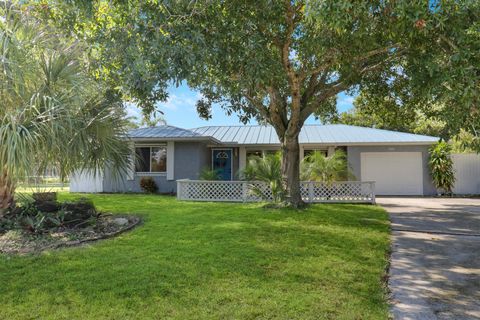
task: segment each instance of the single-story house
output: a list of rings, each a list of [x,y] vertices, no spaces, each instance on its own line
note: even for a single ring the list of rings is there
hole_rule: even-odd
[[[176,180],[183,179],[197,180],[202,169],[209,168],[218,170],[224,180],[238,180],[238,172],[246,166],[248,156],[259,155],[280,150],[280,144],[273,127],[260,125],[242,126],[209,126],[192,129],[185,129],[166,125],[132,130],[129,135],[132,150],[141,161],[137,162],[125,176],[119,179],[114,179],[108,170],[94,177],[87,174],[75,175],[71,180],[71,191],[78,192],[141,192],[139,182],[142,177],[149,176],[155,180],[161,193],[176,192]],[[375,181],[377,195],[432,195],[436,194],[428,169],[428,148],[439,140],[435,137],[355,126],[337,124],[333,125],[304,125],[299,138],[301,158],[313,151],[321,151],[327,155],[332,154],[338,148],[346,152],[350,168],[357,179],[363,181]]]

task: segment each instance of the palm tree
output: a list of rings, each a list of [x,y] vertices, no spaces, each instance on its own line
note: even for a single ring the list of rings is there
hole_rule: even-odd
[[[280,152],[275,154],[268,154],[263,157],[255,156],[249,158],[246,168],[243,170],[242,175],[245,180],[252,181],[261,181],[268,184],[272,193],[273,202],[279,202],[284,200],[285,192],[281,170],[281,156]],[[269,196],[265,193],[263,189],[253,184],[251,188],[252,193],[263,199],[268,200]]]
[[[48,166],[57,166],[63,178],[78,169],[92,169],[96,171],[108,164],[118,173],[127,167],[129,151],[128,146],[122,139],[125,135],[125,126],[123,106],[119,97],[105,89],[99,82],[93,80],[87,72],[88,66],[83,56],[84,48],[81,43],[62,38],[59,33],[43,25],[25,11],[20,12],[18,6],[5,2],[0,2],[0,208],[0,217],[12,206],[16,183],[25,176],[41,172]]]
[[[337,149],[332,156],[326,156],[320,152],[316,151],[304,158],[301,164],[301,179],[305,181],[316,181],[330,183],[337,181],[347,180],[353,177],[353,173],[349,170],[345,152]]]

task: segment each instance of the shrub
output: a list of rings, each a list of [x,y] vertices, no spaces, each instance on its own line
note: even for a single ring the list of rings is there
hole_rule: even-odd
[[[61,227],[74,228],[88,224],[94,224],[99,215],[92,201],[84,198],[78,200],[73,202],[68,202],[58,205],[59,209],[53,212],[47,212],[40,210],[35,199],[28,195],[17,194],[17,206],[13,209],[4,217],[0,221],[0,233],[10,230],[17,229],[22,229],[35,234],[48,232],[49,230]]]
[[[142,177],[140,181],[140,186],[143,191],[147,193],[156,193],[158,189],[158,187],[154,180],[150,177]]]
[[[92,201],[86,198],[82,198],[77,201],[73,202],[66,202],[62,204],[61,209],[57,214],[55,218],[57,219],[53,222],[59,226],[61,225],[63,226],[74,227],[82,225],[89,223],[94,219],[98,217],[97,211]]]
[[[433,182],[436,188],[442,190],[446,194],[451,194],[454,186],[455,178],[453,166],[453,162],[451,158],[451,146],[446,142],[442,141],[432,146],[429,150],[430,155],[429,162],[429,167]]]
[[[265,182],[269,185],[272,192],[272,197],[274,202],[280,202],[284,200],[286,192],[283,183],[281,171],[281,157],[280,152],[276,154],[269,154],[262,158],[257,156],[249,158],[246,168],[243,171],[241,175],[246,180],[255,180]],[[265,200],[269,200],[269,196],[263,192],[263,190],[254,185],[250,187],[253,194]]]
[[[347,158],[345,152],[337,149],[334,154],[330,156],[326,156],[320,152],[316,151],[304,158],[301,164],[301,180],[308,181],[316,181],[330,183],[337,181],[344,181],[350,179],[355,179],[348,166]]]
[[[215,170],[207,168],[204,168],[200,173],[199,178],[200,180],[213,181],[220,180],[221,178],[219,170]]]

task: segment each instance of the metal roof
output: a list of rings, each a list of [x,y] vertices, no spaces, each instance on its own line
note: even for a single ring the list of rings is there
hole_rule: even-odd
[[[171,126],[163,126],[135,129],[129,132],[129,137],[135,140],[147,139],[178,140],[211,140],[218,143],[231,144],[254,145],[267,145],[280,144],[273,126],[253,125],[251,126],[207,126],[188,130]],[[436,137],[371,128],[337,124],[331,125],[305,125],[302,130],[299,136],[299,143],[305,144],[359,145],[380,144],[431,144],[436,142],[440,139]]]
[[[215,138],[197,133],[191,130],[176,127],[167,125],[160,126],[135,129],[128,131],[128,137],[135,140],[140,140],[145,139],[150,140],[154,139],[173,140],[213,140],[218,142]]]
[[[302,130],[299,136],[299,142],[302,144],[342,144],[346,145],[361,144],[431,144],[436,142],[440,139],[436,137],[371,128],[337,124],[331,125],[305,125]],[[194,132],[203,135],[213,137],[223,143],[230,143],[250,145],[259,144],[263,145],[274,144],[279,144],[279,140],[273,127],[257,125],[255,126],[210,126],[191,129]]]

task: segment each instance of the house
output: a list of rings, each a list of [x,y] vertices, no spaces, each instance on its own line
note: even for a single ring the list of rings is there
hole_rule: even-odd
[[[176,179],[198,179],[200,173],[203,168],[211,168],[219,171],[223,180],[238,180],[238,172],[245,166],[250,155],[261,155],[280,150],[280,144],[274,129],[270,126],[255,125],[251,126],[208,126],[188,130],[167,125],[131,130],[129,136],[132,147],[139,160],[123,178],[115,179],[108,170],[94,177],[87,174],[78,175],[71,178],[71,191],[78,192],[141,192],[139,184],[141,177],[150,176],[156,181],[160,192],[176,192]],[[435,137],[354,126],[337,124],[333,125],[305,125],[299,137],[301,158],[313,151],[320,151],[328,155],[339,149],[345,150],[349,165],[358,181],[376,181],[376,194],[381,195],[430,195],[437,194],[430,177],[427,165],[429,147],[439,140]]]

